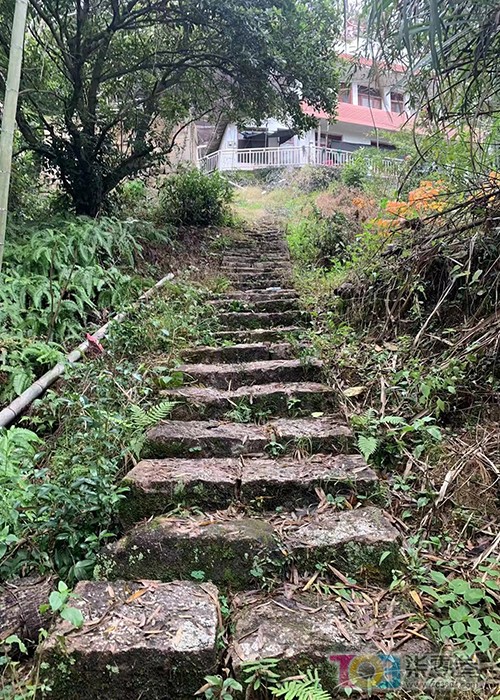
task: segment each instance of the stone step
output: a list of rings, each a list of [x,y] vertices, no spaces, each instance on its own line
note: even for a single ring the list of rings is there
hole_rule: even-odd
[[[276,297],[268,299],[254,301],[242,299],[217,299],[210,302],[212,305],[225,311],[233,311],[276,312],[290,311],[294,310],[299,311],[298,300],[292,297]]]
[[[291,337],[297,337],[304,333],[304,328],[297,326],[288,326],[288,327],[265,329],[257,329],[221,331],[214,333],[215,338],[225,342],[245,343],[264,342],[276,343],[287,340]]]
[[[266,290],[258,290],[254,291],[250,290],[244,291],[240,290],[240,291],[235,290],[218,295],[214,295],[212,302],[224,302],[237,300],[244,301],[249,303],[253,302],[266,301],[285,298],[298,300],[299,296],[296,290],[279,287],[277,288],[269,288]]]
[[[124,700],[172,698],[187,700],[204,684],[204,676],[216,669],[218,650],[218,589],[210,583],[181,582],[162,583],[158,581],[144,580],[140,582],[124,581],[82,581],[77,584],[70,605],[80,610],[84,618],[84,626],[78,630],[58,615],[52,631],[39,648],[40,678],[51,688],[50,698],[54,700]]]
[[[258,422],[270,416],[308,415],[315,411],[327,411],[335,406],[335,393],[333,389],[323,384],[310,382],[289,382],[287,383],[274,383],[243,386],[230,390],[223,390],[210,387],[183,387],[176,389],[162,391],[161,395],[178,403],[172,411],[171,418],[177,420],[204,420],[226,418],[238,422],[235,414],[239,411],[242,417],[239,422]]]
[[[292,517],[288,514],[234,517],[227,511],[190,517],[158,517],[135,526],[125,537],[105,549],[101,565],[111,579],[139,580],[153,578],[168,581],[179,579],[190,579],[193,571],[202,572],[203,579],[236,590],[255,587],[264,579],[280,578],[294,567],[303,577],[314,573],[319,565],[330,564],[345,574],[370,581],[390,581],[392,571],[398,564],[400,536],[382,510],[373,506],[338,512],[331,509]]]
[[[320,488],[327,494],[333,495],[354,493],[378,498],[380,488],[377,476],[360,455],[315,455],[308,459],[297,459],[289,458],[275,459],[251,457],[239,458],[142,460],[125,477],[122,483],[129,488],[128,496],[120,502],[120,519],[126,528],[146,518],[165,513],[179,506],[198,508],[205,511],[226,508],[232,503],[238,501],[254,508],[271,510],[279,506],[291,510],[317,503],[318,499],[316,489]]]
[[[380,650],[366,639],[365,635],[353,623],[336,596],[322,596],[315,592],[293,592],[280,588],[271,594],[262,592],[240,593],[233,597],[230,616],[232,631],[227,656],[235,678],[241,682],[245,677],[244,669],[248,664],[270,659],[276,659],[271,668],[280,678],[294,677],[313,669],[318,673],[322,689],[333,698],[344,697],[339,687],[347,681],[347,670],[344,666],[344,679],[341,678],[335,656],[344,654],[343,664],[355,655],[379,654]]]
[[[257,241],[239,243],[237,247],[227,251],[226,256],[231,253],[242,258],[247,257],[258,257],[261,259],[264,257],[277,257],[289,254],[288,246],[282,241],[271,242],[267,241],[261,242]]]
[[[280,327],[292,325],[299,325],[302,323],[307,323],[310,319],[310,315],[306,312],[299,309],[273,312],[236,311],[222,312],[217,315],[217,320],[223,328],[236,330]]]
[[[223,271],[226,270],[230,272],[247,273],[262,272],[270,274],[276,270],[291,272],[291,265],[286,261],[261,262],[257,261],[250,262],[241,260],[243,261],[232,261],[225,263],[223,262],[220,269]]]
[[[147,458],[186,457],[226,457],[267,452],[272,456],[297,452],[311,454],[316,452],[349,453],[354,447],[354,440],[352,432],[344,422],[332,416],[312,419],[292,419],[282,418],[271,421],[264,426],[249,424],[223,423],[218,421],[163,421],[147,432],[142,457]]]
[[[186,364],[178,366],[176,370],[183,373],[186,379],[201,384],[222,389],[234,389],[245,385],[285,382],[297,382],[317,379],[320,375],[323,364],[320,360],[312,358],[306,363],[296,359],[284,360],[268,360],[230,364]]]
[[[290,264],[290,257],[287,251],[281,250],[275,254],[269,253],[262,253],[255,251],[251,253],[249,252],[239,254],[235,253],[226,254],[222,259],[221,264],[234,264],[251,265],[255,263],[262,263],[279,264],[283,263]]]
[[[188,360],[192,363],[201,364],[213,364],[247,362],[252,362],[262,360],[291,359],[296,356],[297,352],[296,347],[288,343],[277,343],[273,344],[265,343],[249,343],[247,344],[239,344],[219,347],[201,346],[184,352],[184,359]]]
[[[278,278],[271,278],[266,276],[260,279],[249,279],[231,280],[232,286],[237,290],[252,291],[265,290],[271,287],[278,288],[290,280]]]

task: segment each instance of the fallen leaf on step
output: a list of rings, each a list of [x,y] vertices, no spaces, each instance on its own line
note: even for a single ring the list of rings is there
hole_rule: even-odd
[[[136,591],[126,599],[125,603],[130,603],[132,602],[146,593],[149,589],[147,588],[141,588],[143,589],[139,589]]]
[[[423,604],[419,595],[417,591],[415,590],[410,590],[409,592],[410,596],[415,603],[419,609],[423,611]]]
[[[366,390],[366,386],[362,385],[361,386],[357,386],[348,388],[344,390],[343,391],[344,396],[349,397],[353,397],[357,396],[361,394]]]

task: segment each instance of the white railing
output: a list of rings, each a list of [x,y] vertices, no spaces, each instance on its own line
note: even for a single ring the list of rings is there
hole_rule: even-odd
[[[331,167],[342,167],[353,160],[355,152],[320,147],[310,144],[309,146],[237,149],[220,150],[199,159],[199,167],[204,173],[209,173],[219,170],[223,171],[246,170],[279,167],[297,167],[309,164]],[[397,176],[401,162],[397,159],[385,158],[379,162],[375,162],[370,165],[371,173],[383,176]]]

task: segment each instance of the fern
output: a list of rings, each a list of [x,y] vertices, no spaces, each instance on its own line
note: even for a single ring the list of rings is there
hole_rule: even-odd
[[[304,676],[282,681],[279,685],[271,689],[271,692],[274,697],[281,697],[285,700],[331,700],[331,695],[322,688],[321,681],[317,669],[308,669]]]
[[[165,419],[170,415],[174,407],[179,402],[167,401],[160,402],[161,403],[146,410],[137,405],[132,405],[130,408],[132,420],[132,427],[138,430],[145,430]]]
[[[372,436],[367,437],[363,435],[360,435],[357,442],[358,448],[362,454],[365,460],[367,460],[373,455],[377,448],[379,444],[378,440]]]

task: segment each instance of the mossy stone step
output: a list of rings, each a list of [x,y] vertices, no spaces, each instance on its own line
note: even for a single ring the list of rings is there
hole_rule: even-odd
[[[280,264],[284,262],[290,265],[290,258],[288,251],[282,250],[276,253],[260,253],[256,250],[244,253],[233,252],[225,255],[221,263],[223,265],[235,264],[250,265],[255,262],[260,263]]]
[[[244,386],[231,390],[223,390],[211,387],[183,387],[176,389],[162,391],[161,395],[179,403],[172,409],[171,418],[177,420],[202,420],[224,418],[242,422],[258,422],[271,416],[308,415],[317,411],[326,411],[334,407],[336,395],[333,389],[323,384],[311,382],[288,382]],[[241,418],[237,415],[239,410]]]
[[[102,556],[101,567],[110,578],[138,579],[153,578],[165,581],[190,578],[194,572],[200,572],[199,577],[235,590],[256,587],[260,579],[280,577],[293,567],[303,576],[314,573],[319,564],[331,564],[345,574],[374,581],[390,581],[392,569],[398,565],[400,535],[380,509],[371,506],[355,510],[336,512],[329,510],[300,517],[283,515],[252,517],[235,517],[224,511],[205,516],[185,517],[159,517],[134,527],[125,537],[107,547]]]
[[[254,261],[250,264],[247,262],[240,262],[231,261],[227,262],[223,262],[220,268],[222,272],[226,271],[236,273],[254,273],[256,272],[269,274],[278,270],[283,272],[285,271],[290,273],[292,268],[288,261],[274,261],[270,262],[266,261]]]
[[[262,342],[277,343],[281,341],[286,341],[294,337],[304,334],[304,327],[294,325],[279,328],[263,329],[229,330],[223,331],[219,331],[214,334],[215,338],[223,342],[247,343]]]
[[[240,281],[246,280],[250,282],[255,281],[262,281],[266,282],[269,278],[290,279],[291,275],[291,268],[287,266],[286,268],[278,267],[275,266],[272,271],[264,270],[253,267],[249,270],[243,271],[233,266],[229,266],[221,270],[221,271],[226,277]]]
[[[299,311],[298,300],[293,297],[286,297],[282,298],[277,297],[258,301],[240,299],[233,299],[229,300],[221,299],[212,300],[210,303],[223,311],[243,311],[268,312]]]
[[[333,599],[320,597],[313,593],[296,593],[291,596],[289,591],[277,590],[272,596],[261,593],[240,593],[233,599],[231,613],[232,630],[228,654],[235,678],[243,681],[245,664],[268,659],[277,659],[272,669],[281,678],[299,675],[312,668],[317,670],[323,689],[333,697],[339,697],[339,666],[330,658],[336,654],[377,653],[347,617],[340,603]]]
[[[231,311],[219,313],[216,317],[222,328],[231,329],[264,328],[280,327],[297,324],[295,325],[305,324],[310,321],[310,314],[299,309],[290,310],[273,312],[239,311]]]
[[[284,382],[295,382],[315,379],[319,377],[323,365],[321,361],[311,357],[306,363],[299,360],[266,360],[251,362],[243,362],[231,364],[186,364],[178,366],[177,370],[184,374],[187,380],[222,389],[236,388],[244,385]]]
[[[317,503],[318,499],[316,489],[320,488],[327,494],[335,495],[355,493],[378,498],[380,490],[378,479],[375,473],[359,455],[315,455],[308,459],[281,458],[277,459],[248,457],[244,458],[221,458],[142,460],[125,477],[122,483],[129,488],[128,496],[120,502],[120,518],[126,527],[152,516],[160,515],[179,506],[196,507],[205,511],[227,508],[230,504],[238,501],[253,508],[270,510],[281,506],[291,510]]]
[[[268,422],[265,426],[249,424],[224,423],[217,421],[163,421],[147,432],[143,453],[143,458],[190,457],[227,457],[240,455],[265,453],[266,449],[273,456],[293,453],[297,451],[301,453],[330,452],[334,454],[349,453],[354,446],[354,438],[352,432],[344,422],[334,417],[312,419],[288,419],[282,418]]]
[[[218,347],[202,346],[191,349],[184,352],[184,359],[189,361],[194,364],[216,364],[259,361],[264,360],[291,359],[296,356],[297,352],[296,348],[289,343],[278,343],[274,344],[264,343],[243,343],[234,345]]]
[[[229,301],[234,300],[255,301],[270,300],[278,298],[289,298],[298,299],[299,296],[296,290],[287,288],[277,287],[279,288],[269,288],[266,290],[255,290],[239,291],[235,290],[221,294],[213,294],[213,300]]]
[[[210,583],[178,582],[165,583],[144,580],[139,583],[130,581],[85,581],[77,584],[71,606],[81,610],[86,624],[78,630],[59,617],[49,637],[41,644],[38,652],[41,680],[51,686],[50,699],[58,700],[126,700],[170,698],[189,700],[203,684],[204,675],[215,671],[217,664],[218,618],[217,588]]]
[[[260,278],[236,279],[230,280],[232,285],[235,289],[252,291],[265,290],[269,288],[278,288],[290,281],[285,278],[264,276]]]

